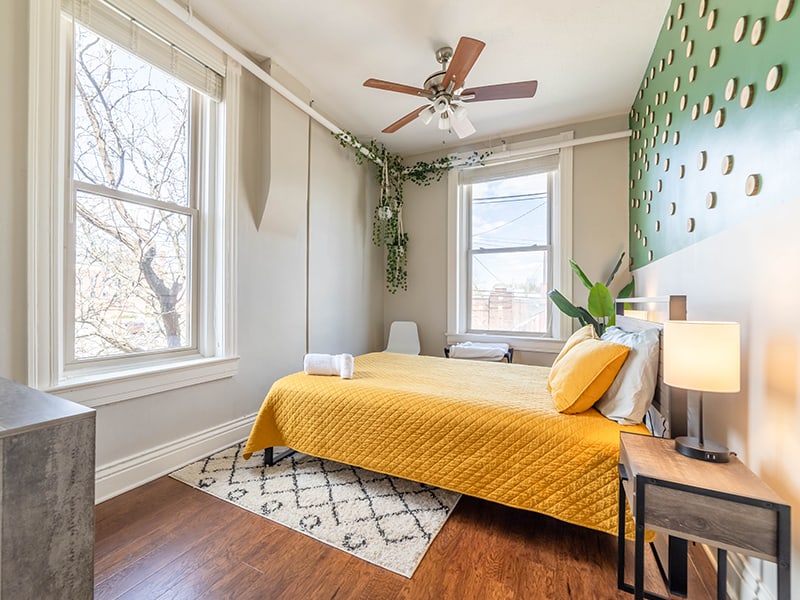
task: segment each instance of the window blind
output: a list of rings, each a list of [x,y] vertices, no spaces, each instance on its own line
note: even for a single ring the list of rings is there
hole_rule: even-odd
[[[510,178],[518,176],[539,174],[559,170],[559,154],[556,152],[551,154],[530,158],[523,158],[511,161],[469,168],[460,172],[458,181],[462,184],[469,184]]]
[[[62,11],[82,25],[151,64],[174,76],[198,91],[216,100],[222,99],[225,68],[225,55],[173,16],[154,4],[135,0],[62,0]]]

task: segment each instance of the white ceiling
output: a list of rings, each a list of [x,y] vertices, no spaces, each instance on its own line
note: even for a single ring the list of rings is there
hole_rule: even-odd
[[[371,77],[421,87],[425,79],[440,68],[434,57],[435,49],[446,44],[455,47],[461,35],[486,41],[486,47],[465,82],[470,87],[532,79],[540,81],[534,99],[504,100],[468,104],[468,113],[478,132],[468,140],[496,139],[508,134],[543,129],[627,112],[639,87],[670,0],[200,0],[190,0],[195,15],[244,50],[256,56],[271,58],[310,90],[314,108],[345,130],[351,131],[362,140],[377,139],[393,151],[408,155],[461,144],[456,136],[416,120],[392,135],[379,133],[385,127],[425,102],[409,95],[362,87],[363,81]]]

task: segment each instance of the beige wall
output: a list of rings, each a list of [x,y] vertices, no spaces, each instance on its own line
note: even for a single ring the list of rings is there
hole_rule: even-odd
[[[382,350],[383,332],[382,254],[371,242],[371,219],[378,193],[371,167],[353,169],[353,152],[342,148],[328,130],[314,123],[311,132],[311,161],[309,233],[309,289],[310,295],[309,352],[357,354],[364,349]]]
[[[800,221],[800,193],[782,205],[746,222],[677,252],[635,271],[643,295],[687,294],[689,320],[733,320],[742,324],[742,373],[741,392],[737,394],[705,394],[704,399],[706,436],[730,448],[792,506],[793,586],[796,591],[800,576],[800,475],[798,470],[800,418],[800,314],[797,303],[800,296],[800,238],[797,234],[797,225]],[[774,564],[753,566],[753,573],[774,590]],[[742,590],[740,597],[749,598],[752,591]]]
[[[26,140],[27,96],[27,2],[15,2],[0,3],[0,75],[5,83],[0,88],[0,275],[0,353],[0,374],[24,384],[26,376],[26,265],[26,160],[27,144]]]
[[[423,354],[442,356],[445,342],[447,289],[447,178],[426,188],[406,183],[403,220],[410,238],[408,290],[393,295],[385,292],[385,334],[392,320],[412,320],[418,323]],[[606,277],[621,252],[627,248],[627,215],[628,147],[626,139],[575,146],[573,160],[573,248],[570,254],[585,270],[589,276],[598,280]],[[549,136],[565,131],[573,131],[577,138],[627,130],[627,116],[622,116],[540,132],[534,135],[508,137],[509,143]],[[515,352],[515,362],[535,364],[549,364],[555,356],[545,353]],[[573,283],[574,301],[584,305],[589,292],[575,279]],[[621,282],[627,278],[622,271],[616,281]]]
[[[242,74],[239,218],[236,243],[238,258],[238,340],[241,359],[237,377],[99,407],[97,417],[97,469],[117,474],[97,490],[101,497],[115,492],[115,484],[134,484],[147,469],[141,465],[152,458],[162,470],[170,468],[169,454],[176,442],[254,414],[274,379],[302,368],[302,356],[306,349],[306,298],[308,289],[309,337],[323,347],[357,354],[380,348],[383,332],[383,301],[377,250],[364,238],[364,221],[374,205],[374,195],[368,193],[367,172],[315,124],[309,137],[309,118],[280,98],[276,98],[250,74]],[[0,87],[0,281],[0,376],[26,382],[26,271],[27,1],[0,2],[0,78],[13,84]],[[280,155],[284,161],[268,177],[270,156]],[[261,205],[268,192],[267,203],[258,228],[254,207]],[[307,217],[315,239],[307,249]]]

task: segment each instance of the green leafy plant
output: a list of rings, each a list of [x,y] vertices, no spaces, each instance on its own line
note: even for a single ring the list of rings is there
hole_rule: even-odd
[[[570,259],[570,266],[579,279],[589,291],[587,308],[577,306],[571,302],[556,289],[551,290],[548,295],[558,309],[566,315],[577,319],[583,327],[591,323],[599,337],[607,327],[615,325],[615,309],[614,300],[608,288],[619,270],[625,253],[623,252],[605,283],[592,282],[574,260]],[[635,286],[634,278],[632,276],[630,282],[623,287],[618,294],[618,298],[629,298],[633,295]]]
[[[402,220],[403,194],[404,182],[409,181],[422,186],[426,186],[441,179],[445,173],[455,166],[470,166],[481,162],[488,154],[473,153],[465,158],[450,156],[441,157],[430,162],[419,161],[407,167],[399,155],[391,153],[381,144],[373,140],[366,144],[361,143],[354,135],[348,132],[334,134],[342,147],[353,149],[357,163],[361,165],[366,158],[376,167],[376,176],[379,186],[380,196],[373,215],[373,227],[372,240],[375,245],[386,248],[386,288],[391,294],[407,289],[408,234],[404,232]]]

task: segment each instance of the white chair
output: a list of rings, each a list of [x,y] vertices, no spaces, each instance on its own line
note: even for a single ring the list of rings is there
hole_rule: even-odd
[[[417,355],[420,353],[420,346],[418,330],[416,323],[412,321],[393,321],[390,327],[388,342],[385,351],[390,352]]]

